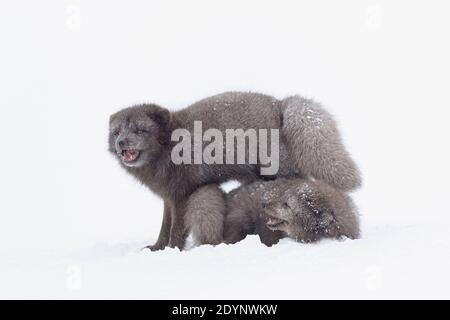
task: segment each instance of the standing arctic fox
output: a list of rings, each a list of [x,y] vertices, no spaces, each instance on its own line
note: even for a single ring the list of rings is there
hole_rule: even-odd
[[[334,120],[318,103],[298,96],[294,96],[279,100],[267,95],[254,93],[228,92],[204,99],[180,111],[172,112],[154,104],[143,104],[124,109],[112,115],[110,119],[109,149],[125,169],[164,200],[164,212],[161,229],[157,242],[148,248],[152,250],[160,250],[167,246],[184,248],[184,218],[189,196],[200,187],[207,184],[224,182],[231,179],[235,179],[246,182],[262,179],[282,177],[312,177],[318,180],[322,180],[340,190],[351,190],[360,186],[361,181],[358,169],[343,145]],[[227,128],[256,129],[278,129],[280,133],[279,151],[280,157],[278,173],[270,177],[261,176],[260,170],[262,166],[261,162],[238,164],[176,164],[172,161],[171,152],[176,144],[171,138],[175,129],[181,129],[194,135],[194,121],[201,121],[204,130],[211,129],[224,133]]]
[[[289,237],[300,242],[311,242],[326,238],[333,238],[337,239],[345,237],[355,239],[359,237],[359,222],[357,210],[349,196],[342,192],[319,181],[310,181],[303,179],[285,179],[281,178],[271,181],[257,181],[240,187],[225,195],[218,185],[210,185],[199,188],[189,199],[189,203],[196,204],[188,207],[186,218],[186,232],[190,232],[196,244],[236,243],[250,234],[258,234],[262,243],[268,246],[275,244],[283,237]],[[223,234],[223,241],[219,240]]]

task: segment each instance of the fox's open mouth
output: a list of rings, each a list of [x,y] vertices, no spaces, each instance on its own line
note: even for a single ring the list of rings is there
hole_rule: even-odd
[[[272,216],[268,216],[268,218],[266,224],[269,229],[276,229],[283,225],[287,223],[287,221]]]
[[[133,162],[137,160],[140,154],[140,153],[138,150],[134,149],[126,149],[128,150],[123,150],[121,154],[122,161],[125,163],[129,163]]]

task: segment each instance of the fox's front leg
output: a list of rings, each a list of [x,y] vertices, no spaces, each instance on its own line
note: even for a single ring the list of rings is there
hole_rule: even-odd
[[[172,206],[169,201],[164,201],[164,207],[163,218],[161,227],[158,239],[155,244],[147,246],[146,248],[148,248],[152,251],[162,250],[169,244],[171,228],[172,220]]]
[[[171,225],[170,234],[169,247],[174,248],[176,247],[182,250],[184,249],[186,237],[185,230],[186,230],[184,221],[184,217],[186,213],[186,206],[187,202],[184,198],[183,200],[179,200],[174,204],[171,217]]]

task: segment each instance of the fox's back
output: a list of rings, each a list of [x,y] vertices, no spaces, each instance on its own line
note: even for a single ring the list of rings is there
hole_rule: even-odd
[[[279,101],[273,97],[263,94],[247,92],[226,92],[203,99],[193,104],[186,108],[175,113],[178,118],[188,130],[192,128],[194,121],[202,121],[203,129],[213,128],[221,130],[241,128],[245,130],[250,128],[259,129],[264,129],[279,128],[281,123]]]

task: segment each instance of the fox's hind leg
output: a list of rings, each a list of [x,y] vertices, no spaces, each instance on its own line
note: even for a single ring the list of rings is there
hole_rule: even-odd
[[[303,174],[323,181],[341,190],[351,190],[361,186],[361,179],[359,170],[342,143],[341,137],[336,124],[332,116],[317,103],[311,100],[303,98],[299,96],[293,96],[282,100],[281,108],[283,120],[282,127],[282,134],[296,164]]]

